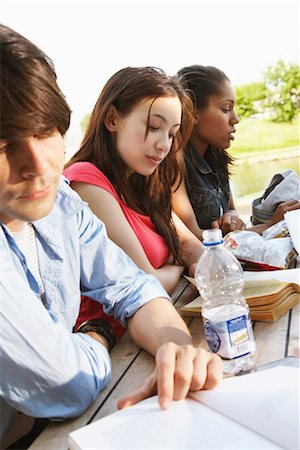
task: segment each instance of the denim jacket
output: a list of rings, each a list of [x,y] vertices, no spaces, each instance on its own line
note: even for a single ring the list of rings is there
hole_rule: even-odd
[[[53,209],[48,216],[32,223],[36,232],[40,270],[45,290],[45,301],[41,301],[37,282],[27,266],[26,259],[14,240],[7,227],[0,223],[0,267],[1,329],[0,378],[1,410],[3,422],[11,415],[13,408],[31,416],[60,419],[78,415],[84,411],[110,380],[111,367],[109,355],[104,346],[89,336],[81,333],[72,333],[79,309],[81,292],[102,303],[106,314],[113,314],[124,326],[127,319],[135,313],[139,307],[156,297],[169,297],[156,278],[141,271],[124,252],[108,238],[104,224],[94,216],[88,207],[63,179],[59,187]]]
[[[197,152],[190,143],[185,150],[184,156],[186,169],[185,176],[186,189],[197,220],[198,224],[201,229],[207,229],[211,228],[211,222],[217,219],[225,212],[229,210],[230,192],[229,179],[227,173],[221,169],[217,172],[212,170],[206,159]],[[210,152],[213,157],[215,153],[218,158],[218,150],[210,147],[205,152]]]

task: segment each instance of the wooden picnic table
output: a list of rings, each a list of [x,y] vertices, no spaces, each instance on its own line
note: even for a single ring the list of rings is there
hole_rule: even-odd
[[[113,348],[111,353],[112,365],[112,378],[108,387],[102,391],[95,401],[82,415],[77,418],[63,422],[52,422],[46,427],[29,448],[31,450],[67,450],[69,433],[116,411],[118,399],[139,387],[145,378],[152,372],[154,365],[154,360],[152,356],[135,345],[126,332],[120,343]],[[257,360],[257,366],[289,356],[299,356],[299,313],[300,307],[299,303],[294,308],[283,316],[275,323],[255,322],[253,323],[258,355]],[[192,300],[198,295],[186,279],[182,278],[172,296],[173,301],[177,309]],[[206,348],[205,339],[201,319],[197,317],[190,318],[186,317],[184,319],[188,325],[196,345],[202,344]]]

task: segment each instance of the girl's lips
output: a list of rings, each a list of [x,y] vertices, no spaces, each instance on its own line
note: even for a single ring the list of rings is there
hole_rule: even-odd
[[[153,165],[157,165],[161,163],[162,160],[163,159],[155,156],[147,156],[148,159]]]
[[[39,191],[33,192],[35,193],[30,193],[26,195],[19,197],[20,198],[26,200],[33,200],[40,199],[45,197],[49,194],[50,190],[50,186],[47,187]]]

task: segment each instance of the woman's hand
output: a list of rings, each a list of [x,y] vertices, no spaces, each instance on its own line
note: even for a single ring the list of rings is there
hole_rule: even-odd
[[[222,380],[222,360],[218,355],[208,352],[202,348],[197,348],[189,344],[185,345],[177,345],[174,343],[170,342],[161,346],[156,353],[156,364],[154,372],[146,379],[138,390],[124,397],[118,401],[118,408],[121,409],[134,404],[158,393],[159,406],[163,409],[167,408],[172,400],[177,400],[184,399],[187,395],[189,391],[197,391],[201,389],[212,389]]]
[[[267,222],[267,226],[269,227],[284,219],[284,214],[289,211],[300,209],[300,201],[296,199],[288,201],[279,204],[276,209],[271,219]]]
[[[212,228],[220,228],[222,231],[223,235],[224,235],[232,231],[239,230],[245,230],[246,226],[244,222],[240,219],[236,211],[234,210],[230,210],[225,213],[217,220],[213,221],[211,225]]]
[[[257,234],[262,234],[265,230],[274,225],[280,221],[284,219],[284,214],[289,211],[300,209],[300,201],[296,199],[280,203],[277,207],[271,219],[270,219],[265,223],[254,225],[252,227],[248,228],[248,231],[253,231],[259,233]]]

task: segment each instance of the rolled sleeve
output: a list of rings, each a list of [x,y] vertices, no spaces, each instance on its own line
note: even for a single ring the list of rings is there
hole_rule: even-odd
[[[138,268],[134,262],[128,256],[124,251],[108,238],[105,226],[101,221],[91,214],[88,209],[82,212],[81,225],[82,233],[80,237],[81,241],[81,276],[82,290],[85,295],[103,304],[105,313],[109,315],[113,315],[126,327],[126,320],[134,314],[141,306],[154,299],[159,297],[163,297],[169,300],[171,299],[159,281],[152,275],[147,274]],[[88,219],[89,228],[85,224]]]

